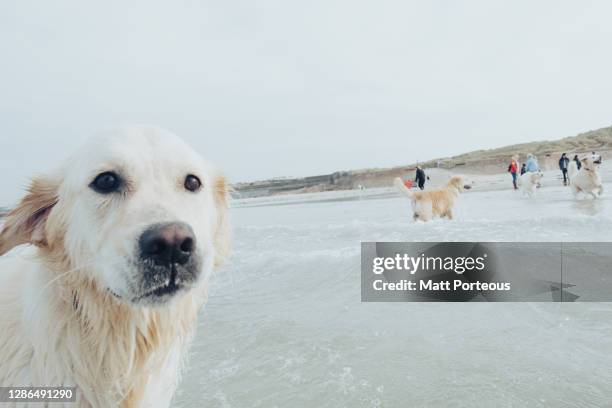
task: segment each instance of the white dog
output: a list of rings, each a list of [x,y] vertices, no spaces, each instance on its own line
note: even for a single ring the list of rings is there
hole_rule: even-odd
[[[587,156],[581,160],[581,167],[579,171],[576,163],[572,160],[569,165],[568,171],[572,193],[576,196],[580,193],[590,195],[595,198],[602,194],[603,190],[602,182],[598,172],[598,168],[601,163],[601,156]]]
[[[197,312],[205,301],[209,275],[228,253],[227,191],[224,179],[179,138],[157,128],[139,126],[119,129],[94,139],[75,155],[58,172],[34,179],[24,199],[8,214],[0,231],[0,256],[20,244],[32,244],[31,249],[11,251],[0,259],[0,386],[76,386],[77,403],[65,404],[71,407],[168,407],[175,390],[184,353],[195,328]]]
[[[522,191],[523,195],[530,197],[530,198],[534,196],[537,188],[540,184],[542,177],[543,179],[543,174],[540,172],[527,172],[519,177],[519,181],[518,183]]]

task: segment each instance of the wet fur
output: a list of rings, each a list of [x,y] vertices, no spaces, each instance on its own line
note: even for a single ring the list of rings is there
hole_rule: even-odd
[[[523,194],[531,198],[534,197],[537,190],[537,186],[541,180],[543,176],[540,172],[527,172],[519,177],[518,183],[521,189]]]
[[[582,193],[595,199],[603,193],[603,185],[598,170],[599,164],[595,163],[592,157],[586,157],[581,160],[582,165],[580,170],[577,169],[577,164],[572,160],[569,165],[568,172],[570,180],[570,187],[574,197],[578,197],[579,193]]]
[[[0,228],[0,256],[20,244],[32,244],[29,249],[9,253],[0,259],[0,383],[4,386],[77,386],[77,402],[65,405],[72,407],[168,407],[177,385],[185,351],[194,333],[198,311],[207,299],[207,282],[159,307],[138,307],[121,302],[99,285],[89,263],[71,256],[67,248],[67,230],[73,218],[73,203],[60,203],[59,192],[63,176],[60,171],[57,175],[35,179],[19,205],[9,213]],[[214,228],[214,264],[217,268],[229,254],[229,232],[227,214],[228,187],[223,177],[216,175],[213,187],[217,216]]]
[[[435,190],[423,191],[410,191],[399,178],[394,179],[394,184],[397,189],[411,199],[413,211],[413,220],[429,221],[435,217],[453,219],[453,208],[456,200],[460,193],[464,192],[464,183],[462,177],[458,176],[453,176],[444,187]]]

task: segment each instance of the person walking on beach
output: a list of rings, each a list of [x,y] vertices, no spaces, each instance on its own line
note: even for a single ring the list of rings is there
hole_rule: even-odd
[[[567,176],[568,171],[569,159],[566,155],[566,153],[562,153],[562,154],[559,160],[559,167],[562,172],[563,176],[563,182],[565,186],[568,184],[568,174]]]
[[[577,166],[577,169],[580,170],[581,168],[581,163],[580,159],[579,159],[577,154],[576,154],[573,159]]]
[[[419,166],[417,166],[416,169],[416,176],[414,181],[416,182],[420,190],[423,190],[424,188],[425,183],[428,178],[425,173],[423,169]]]
[[[510,164],[508,168],[508,172],[510,172],[512,177],[513,188],[516,190],[518,189],[517,182],[517,176],[519,169],[518,161],[518,157],[515,155],[513,156],[512,156]]]
[[[522,175],[526,173],[526,164],[524,163],[523,162],[521,167],[520,174],[521,175]]]
[[[533,154],[529,154],[526,163],[526,172],[539,172],[540,170],[537,159]]]

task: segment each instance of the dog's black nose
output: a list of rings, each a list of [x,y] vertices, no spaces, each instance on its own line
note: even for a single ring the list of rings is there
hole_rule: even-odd
[[[195,236],[190,226],[184,223],[178,222],[172,222],[153,225],[142,234],[139,240],[139,244],[142,258],[152,260],[157,264],[174,264],[185,265],[189,260],[192,254],[195,250]]]

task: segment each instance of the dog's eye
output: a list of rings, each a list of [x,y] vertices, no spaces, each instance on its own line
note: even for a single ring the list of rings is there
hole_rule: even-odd
[[[201,187],[201,182],[198,177],[197,177],[193,175],[187,175],[185,179],[184,185],[187,190],[194,192],[198,191]]]
[[[121,180],[119,176],[112,172],[105,172],[98,175],[90,185],[90,187],[100,194],[108,194],[116,191],[120,188],[121,184]]]

